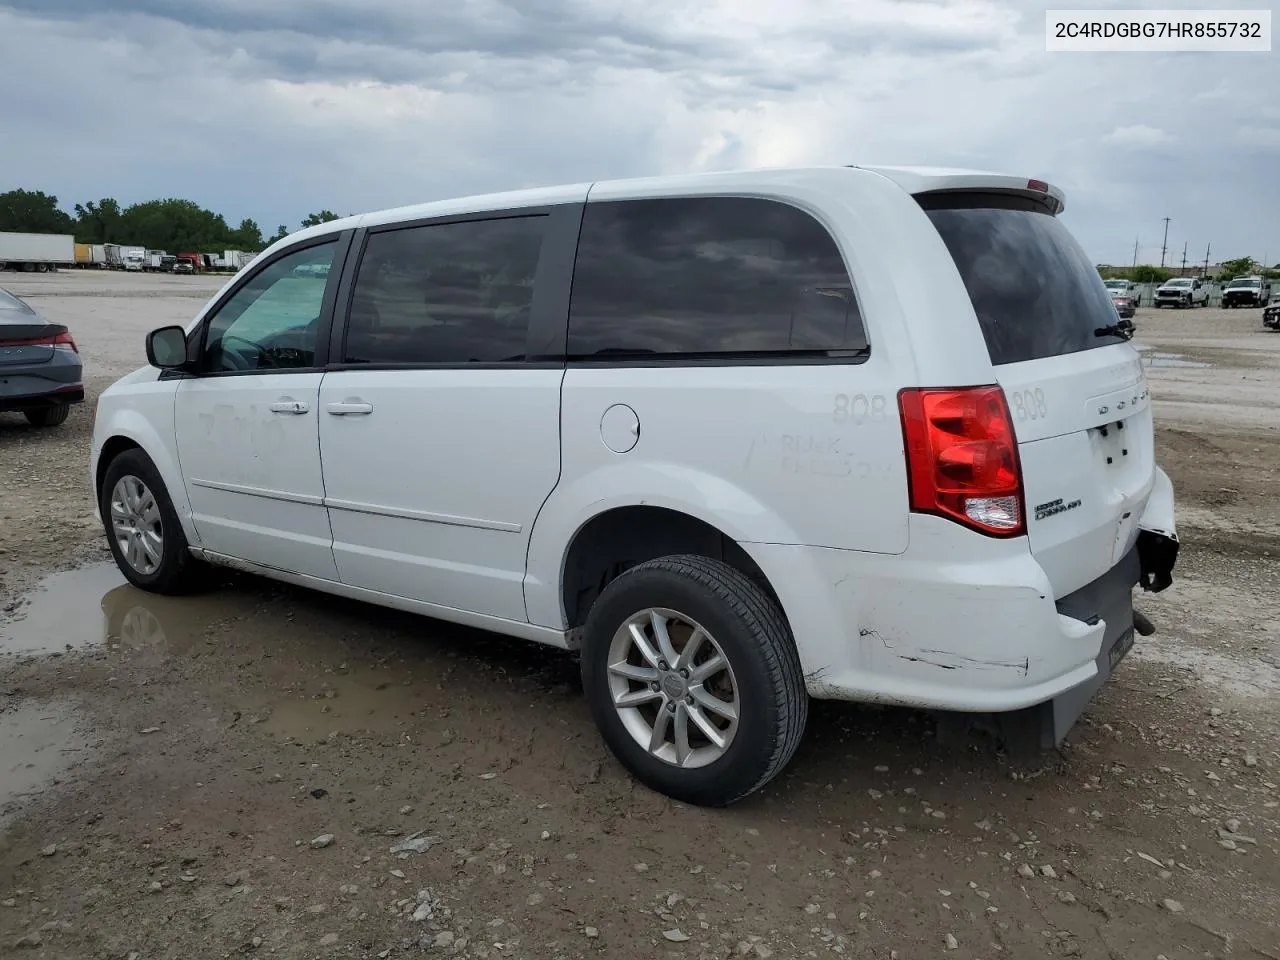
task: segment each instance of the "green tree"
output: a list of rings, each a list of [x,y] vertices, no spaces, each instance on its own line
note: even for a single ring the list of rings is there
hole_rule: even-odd
[[[275,234],[268,242],[274,243],[288,236],[289,231],[286,225],[279,225]]]
[[[0,231],[69,234],[74,232],[75,222],[71,216],[59,208],[57,197],[38,191],[16,189],[0,194]]]
[[[222,215],[207,210],[190,200],[170,198],[133,204],[124,210],[121,219],[121,234],[127,242],[173,253],[215,249],[226,240],[230,231]]]
[[[1129,279],[1139,283],[1162,283],[1172,277],[1172,271],[1167,269],[1148,265],[1140,265],[1129,270]]]
[[[1252,257],[1245,257],[1222,262],[1223,276],[1227,279],[1244,275],[1249,275],[1257,273],[1259,265]]]
[[[252,219],[247,218],[242,220],[238,228],[230,233],[227,238],[227,244],[230,248],[245,251],[259,251],[265,246],[259,225]]]
[[[76,204],[74,208],[77,222],[75,232],[77,239],[84,243],[126,242],[126,238],[121,234],[122,212],[118,202],[112,198],[104,198],[97,202],[90,201],[84,204]]]
[[[302,228],[306,228],[341,219],[340,216],[327,209],[324,209],[319,212],[309,214],[306,218],[301,221]]]

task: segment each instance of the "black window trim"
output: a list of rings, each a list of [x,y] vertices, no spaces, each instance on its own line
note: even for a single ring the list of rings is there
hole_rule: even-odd
[[[194,366],[189,376],[206,379],[273,374],[298,374],[324,372],[327,360],[339,275],[344,271],[355,229],[320,235],[286,247],[261,262],[255,261],[241,278],[225,291],[205,313],[195,334],[188,342],[188,358]],[[327,278],[317,330],[314,363],[307,367],[268,368],[249,370],[211,371],[202,369],[209,327],[214,319],[228,302],[265,270],[281,260],[304,250],[336,241],[334,259]]]
[[[785,205],[812,219],[825,231],[835,247],[850,283],[851,290],[868,345],[864,349],[856,351],[820,351],[771,352],[767,355],[728,352],[692,359],[686,354],[643,356],[618,356],[598,358],[570,357],[567,352],[569,312],[567,303],[565,314],[565,335],[562,349],[566,367],[575,369],[636,368],[778,367],[795,366],[863,365],[871,359],[873,350],[872,338],[852,270],[834,230],[824,216],[786,198],[749,193],[727,192],[723,193],[676,193],[614,198],[588,199],[581,214],[585,218],[585,206],[592,204],[613,204],[644,200],[735,199],[761,200]],[[575,267],[579,236],[574,244]],[[846,354],[842,356],[829,355],[838,352]]]
[[[567,341],[569,298],[578,237],[585,204],[579,200],[531,206],[514,207],[394,221],[358,229],[345,263],[335,298],[335,320],[330,331],[327,371],[563,369]],[[433,226],[542,216],[548,218],[534,286],[524,360],[504,362],[427,362],[349,363],[335,358],[344,358],[356,277],[371,234]]]

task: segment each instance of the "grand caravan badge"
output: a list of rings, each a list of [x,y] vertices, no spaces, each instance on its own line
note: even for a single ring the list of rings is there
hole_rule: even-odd
[[[1048,518],[1077,508],[1083,504],[1081,498],[1066,502],[1063,497],[1037,505],[1034,509],[1034,517],[1037,522]]]

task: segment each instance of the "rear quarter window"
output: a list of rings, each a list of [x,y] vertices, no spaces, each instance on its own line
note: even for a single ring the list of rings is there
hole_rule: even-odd
[[[856,361],[866,356],[867,340],[853,286],[836,243],[825,227],[809,214],[787,204],[759,198],[703,197],[601,201],[586,205],[573,279],[567,353],[575,360],[778,360],[810,358]]]
[[[1037,201],[1012,195],[971,193],[921,194],[917,199],[942,238],[962,278],[976,314],[993,364],[1000,365],[1069,354],[1124,341],[1118,334],[1100,334],[1096,331],[1113,326],[1118,320],[1111,296],[1090,260],[1064,225]]]

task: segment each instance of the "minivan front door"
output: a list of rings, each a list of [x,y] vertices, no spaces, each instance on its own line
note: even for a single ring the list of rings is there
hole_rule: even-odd
[[[533,361],[538,333],[558,311],[562,331],[572,257],[568,231],[576,228],[578,205],[370,230],[352,287],[345,337],[335,338],[333,361],[319,391],[319,424],[325,488],[337,565],[343,583],[435,605],[445,617],[449,608],[520,622],[527,621],[523,585],[530,532],[538,511],[557,482],[560,468],[559,407],[564,364]]]
[[[331,580],[337,580],[326,511],[319,448],[317,402],[322,375],[316,349],[326,341],[337,269],[331,270],[345,241],[335,237],[288,253],[261,268],[213,311],[203,330],[199,374],[181,381],[175,397],[175,427],[179,457],[197,532],[204,550],[281,570]]]

